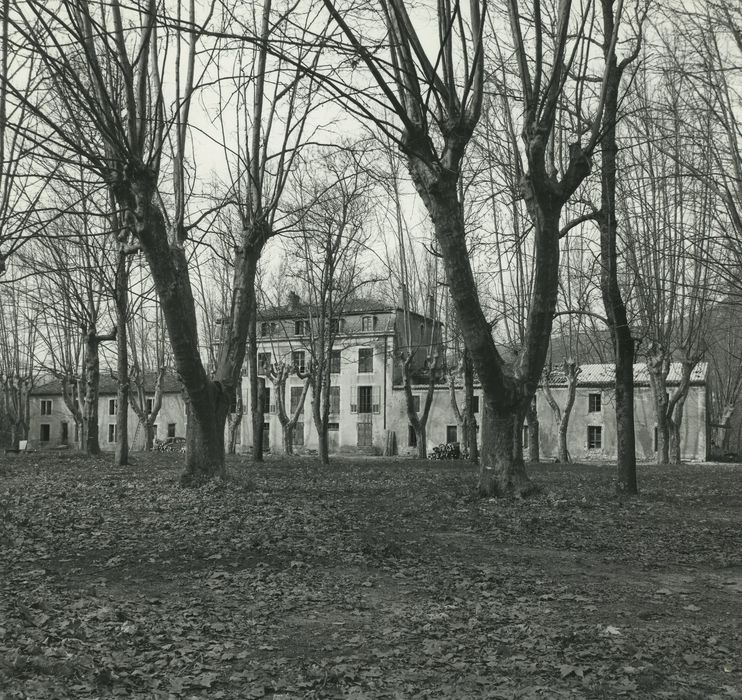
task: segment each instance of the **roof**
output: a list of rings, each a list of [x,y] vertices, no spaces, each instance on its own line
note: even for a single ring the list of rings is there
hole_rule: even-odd
[[[306,318],[311,314],[317,315],[316,306],[303,302],[302,301],[275,306],[258,308],[257,314],[260,321],[271,320],[290,320]],[[352,298],[343,302],[339,315],[343,316],[380,313],[394,314],[398,311],[403,311],[403,308],[376,298]],[[409,313],[420,318],[427,318],[422,314],[411,310]]]
[[[62,384],[60,379],[55,379],[33,388],[31,395],[62,395]],[[99,395],[115,395],[118,391],[118,381],[109,375],[101,373],[99,388]],[[163,393],[181,393],[181,384],[177,375],[173,372],[166,372],[164,379],[163,388]],[[145,391],[149,393],[154,393],[155,388],[156,372],[145,372]]]
[[[615,364],[584,364],[579,366],[578,385],[583,386],[591,385],[596,386],[613,385],[615,381]],[[634,386],[649,386],[649,374],[646,363],[635,363],[634,368]],[[691,384],[696,385],[704,384],[707,378],[708,368],[708,362],[699,362],[691,372]],[[670,369],[666,380],[668,385],[678,385],[681,379],[682,366],[681,362],[674,362],[670,364]],[[566,379],[564,371],[560,368],[553,368],[549,376],[549,382],[551,386],[566,385]]]

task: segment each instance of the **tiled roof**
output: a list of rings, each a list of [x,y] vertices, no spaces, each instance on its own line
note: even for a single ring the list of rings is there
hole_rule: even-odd
[[[591,385],[595,386],[612,385],[615,381],[615,364],[585,364],[579,366],[578,385],[582,386]],[[635,363],[634,368],[634,386],[649,386],[649,375],[646,363]],[[701,362],[696,365],[691,374],[691,384],[702,384],[706,382],[708,370],[708,362]],[[668,385],[677,385],[681,378],[682,363],[675,362],[670,365],[667,381]],[[565,385],[567,380],[562,368],[553,368],[550,374],[549,382],[552,386]]]
[[[316,316],[316,308],[309,304],[302,302],[292,304],[257,308],[258,321],[275,320],[289,320],[307,318],[311,313]],[[342,310],[337,314],[341,316],[380,313],[393,314],[403,309],[400,307],[375,298],[357,298],[345,300],[342,306]],[[426,318],[423,314],[411,311],[412,315],[421,318]]]
[[[33,388],[31,395],[62,395],[62,385],[60,379],[55,379]],[[118,382],[108,374],[101,373],[100,379],[99,390],[99,395],[115,395],[118,390]],[[163,389],[164,393],[179,393],[181,390],[181,384],[176,374],[172,372],[166,372],[164,379]],[[156,374],[155,372],[145,372],[145,390],[149,393],[154,393]]]

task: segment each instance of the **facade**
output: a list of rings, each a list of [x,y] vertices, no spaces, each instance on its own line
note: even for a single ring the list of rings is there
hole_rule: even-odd
[[[63,398],[61,382],[54,380],[37,387],[31,392],[31,405],[28,446],[33,449],[56,448],[67,445],[71,447],[79,446],[79,430]],[[155,439],[164,439],[168,437],[185,437],[186,425],[185,405],[181,395],[180,385],[176,377],[171,374],[165,377],[161,406],[155,426]],[[101,376],[98,401],[99,441],[102,450],[114,450],[116,441],[117,393],[117,382],[111,378]],[[140,450],[144,448],[145,432],[133,410],[129,408],[129,432],[130,450]],[[151,390],[152,400],[154,396],[154,377],[146,377],[144,386]]]
[[[614,366],[609,364],[587,364],[581,366],[574,405],[570,418],[567,437],[568,450],[573,461],[610,460],[617,458],[614,392]],[[709,459],[709,408],[708,363],[699,363],[693,371],[688,395],[685,402],[681,427],[681,459],[689,461],[703,461]],[[655,460],[657,445],[654,400],[645,363],[636,363],[634,367],[634,404],[637,459]],[[558,425],[542,391],[538,391],[537,398],[541,455],[543,459],[555,458],[558,451]],[[562,407],[566,401],[566,383],[556,377],[550,384],[555,401]],[[670,393],[680,382],[681,363],[672,363],[666,384]]]
[[[569,454],[574,461],[614,460],[616,456],[616,436],[614,390],[614,366],[609,364],[590,364],[581,366],[574,405],[570,417],[567,438]],[[687,461],[701,461],[709,459],[709,388],[707,380],[708,363],[699,363],[691,377],[691,384],[685,404],[681,429],[681,458]],[[656,435],[653,396],[645,363],[634,366],[635,384],[634,402],[637,458],[641,460],[656,460]],[[460,441],[460,435],[448,387],[438,386],[435,391],[427,426],[428,452],[438,443]],[[535,394],[539,424],[539,450],[543,460],[556,459],[558,452],[558,425],[542,388]],[[399,386],[393,393],[393,402],[390,413],[397,433],[397,445],[400,454],[415,454],[414,433],[409,429],[404,393]],[[552,395],[560,407],[565,406],[567,393],[566,382],[557,375],[550,383]],[[670,391],[679,384],[681,365],[675,362],[671,367],[667,383]],[[476,387],[474,408],[477,419],[481,402],[481,390]],[[424,401],[427,387],[419,385],[412,391]],[[455,390],[458,406],[463,406],[463,389]],[[524,428],[524,449],[528,434]]]
[[[390,431],[398,430],[396,417],[392,416],[393,394],[403,380],[401,358],[402,353],[416,350],[411,367],[413,374],[423,373],[431,336],[440,347],[441,324],[433,318],[371,300],[355,300],[346,304],[342,316],[330,320],[335,337],[331,362],[331,402],[329,448],[331,452],[356,452],[379,455],[385,451]],[[269,367],[289,364],[301,373],[310,365],[313,322],[312,309],[291,294],[288,305],[260,311],[258,329],[258,372],[266,378],[264,414],[264,446],[274,452],[283,451],[283,430],[277,413],[276,388],[270,378]],[[311,409],[312,394],[308,389],[301,416],[295,429],[293,447],[296,452],[317,450],[318,440]],[[293,372],[286,382],[286,411],[290,416],[300,399],[305,380]],[[240,443],[247,450],[252,442],[250,432],[252,423],[247,396],[249,382],[243,382],[243,403],[247,409],[242,421]]]

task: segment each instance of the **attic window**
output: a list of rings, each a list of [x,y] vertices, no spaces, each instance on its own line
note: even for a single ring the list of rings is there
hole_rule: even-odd
[[[362,316],[362,331],[366,332],[371,331],[376,329],[377,324],[378,320],[376,316]]]
[[[306,324],[304,320],[296,320],[294,323],[294,334],[299,336],[306,334]]]

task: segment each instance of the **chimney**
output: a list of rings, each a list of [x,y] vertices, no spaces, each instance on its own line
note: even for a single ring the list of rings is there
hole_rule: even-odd
[[[288,304],[291,309],[295,310],[299,307],[300,303],[300,298],[298,294],[293,291],[289,291],[288,296]]]
[[[427,310],[429,318],[435,319],[436,315],[435,295],[429,293],[428,298],[428,306]]]

